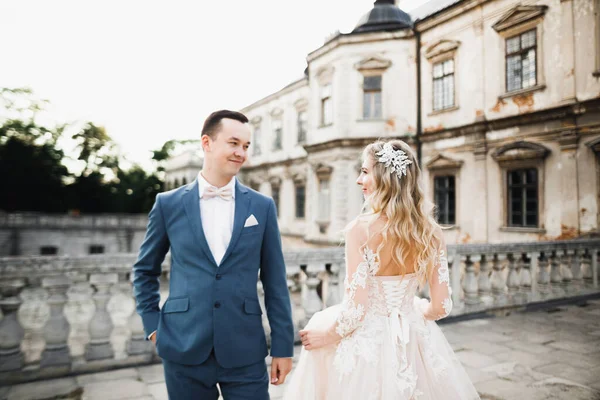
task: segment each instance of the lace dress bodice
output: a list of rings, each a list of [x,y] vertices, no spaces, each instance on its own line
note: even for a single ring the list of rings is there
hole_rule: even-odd
[[[414,308],[414,297],[418,289],[418,281],[415,274],[410,274],[403,276],[374,276],[369,279],[368,312],[381,316],[387,316],[410,313]]]

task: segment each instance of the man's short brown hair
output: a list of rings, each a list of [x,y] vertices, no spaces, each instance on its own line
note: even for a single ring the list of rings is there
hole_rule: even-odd
[[[204,123],[201,136],[207,135],[214,140],[216,134],[219,130],[221,126],[221,122],[224,118],[236,120],[242,123],[248,123],[249,121],[247,117],[243,114],[239,112],[227,110],[220,110],[212,113],[208,116]]]

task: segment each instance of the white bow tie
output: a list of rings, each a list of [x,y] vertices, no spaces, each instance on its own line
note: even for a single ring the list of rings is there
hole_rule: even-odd
[[[228,201],[232,199],[232,191],[230,187],[226,186],[219,189],[213,186],[205,186],[203,193],[203,198],[210,199],[218,196],[224,200]]]

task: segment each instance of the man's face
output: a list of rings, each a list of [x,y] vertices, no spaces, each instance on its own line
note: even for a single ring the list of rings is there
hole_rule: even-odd
[[[250,143],[251,132],[248,125],[236,120],[226,118],[221,120],[220,128],[214,135],[214,140],[206,135],[202,137],[202,145],[205,155],[205,159],[210,160],[210,164],[221,174],[228,177],[232,177],[237,174],[247,158],[247,154]]]

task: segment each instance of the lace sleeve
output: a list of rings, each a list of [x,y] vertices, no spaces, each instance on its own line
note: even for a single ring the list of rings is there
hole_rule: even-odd
[[[368,276],[376,274],[378,266],[375,253],[367,247],[361,252],[361,247],[360,240],[356,240],[356,235],[350,232],[348,240],[346,242],[346,278],[344,283],[345,291],[345,295],[341,305],[341,310],[336,321],[335,327],[335,331],[341,338],[349,335],[361,325],[366,313],[368,298]]]
[[[436,261],[431,280],[429,283],[431,301],[425,310],[424,313],[425,318],[429,320],[438,320],[446,317],[450,314],[453,305],[451,297],[452,293],[452,290],[450,286],[450,280],[448,262],[446,255],[446,251],[445,244],[442,245],[436,258]]]

